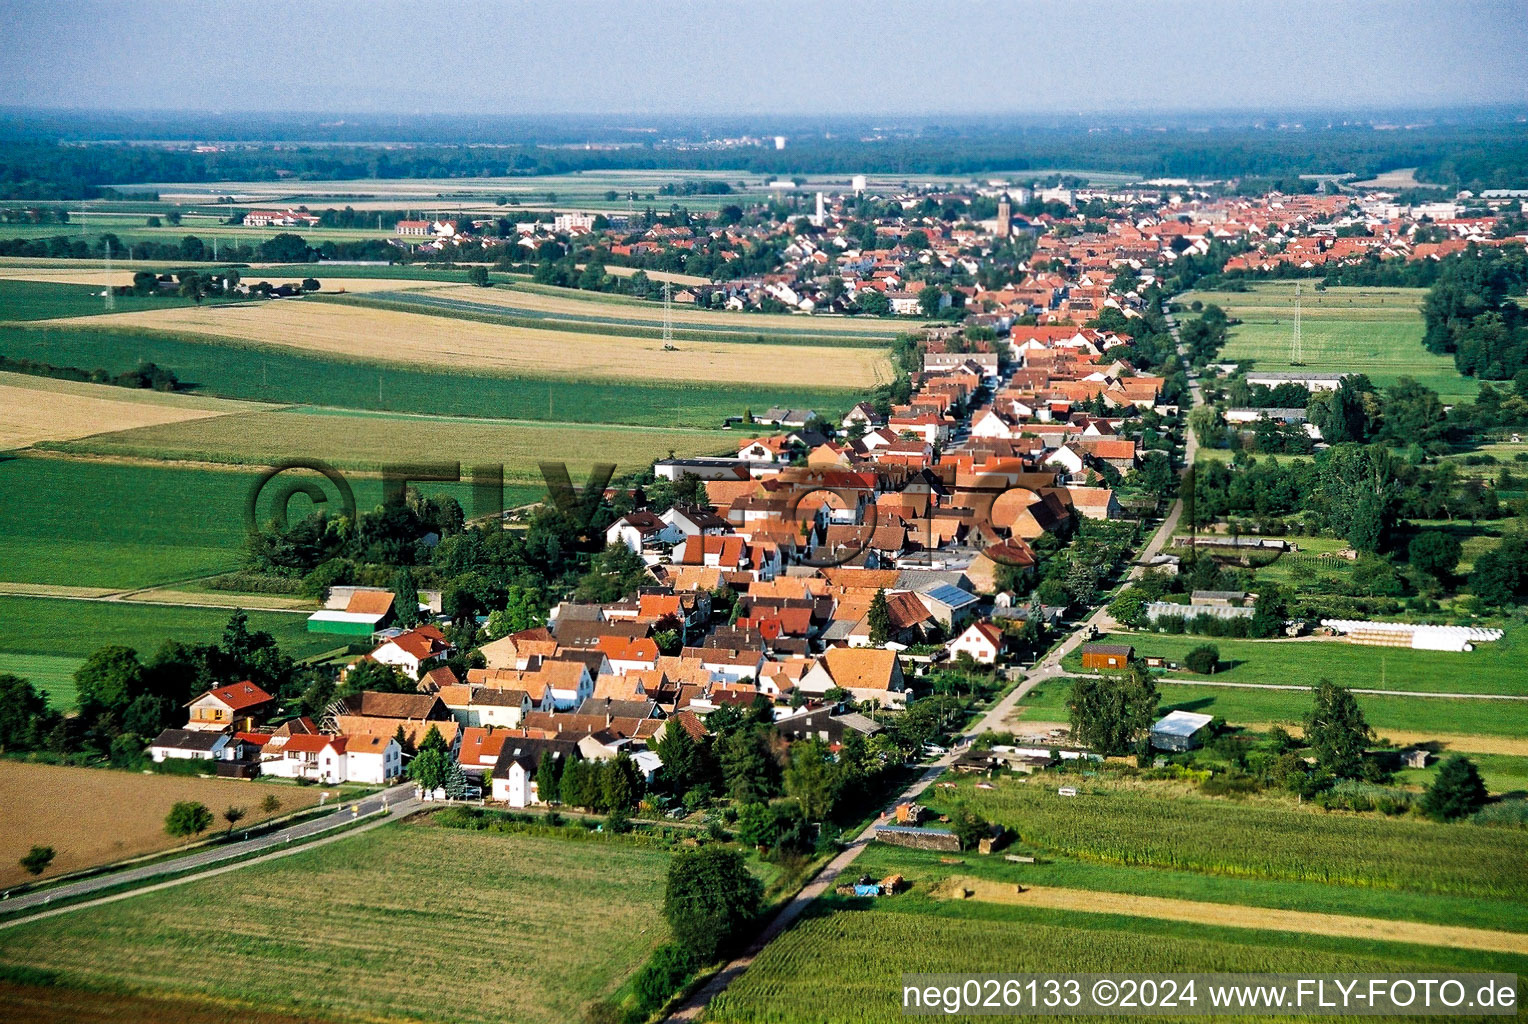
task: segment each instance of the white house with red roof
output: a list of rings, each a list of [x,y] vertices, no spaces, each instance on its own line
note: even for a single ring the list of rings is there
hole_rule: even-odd
[[[1003,649],[1003,640],[1001,631],[989,622],[974,622],[948,644],[948,649],[952,657],[966,652],[979,664],[993,664]]]
[[[380,785],[402,776],[402,749],[393,736],[373,735],[334,736],[301,734],[285,737],[277,737],[266,743],[261,752],[261,774],[268,776],[310,780],[325,784],[336,784],[349,781]]]
[[[187,730],[228,731],[250,728],[273,704],[275,698],[248,680],[210,690],[188,703],[189,713]]]
[[[453,649],[439,628],[432,625],[424,625],[391,637],[370,653],[369,657],[374,661],[396,667],[409,676],[417,680],[426,672],[449,657]]]

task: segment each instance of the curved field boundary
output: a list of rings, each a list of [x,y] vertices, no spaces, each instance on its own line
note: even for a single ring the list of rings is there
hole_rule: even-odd
[[[1014,885],[954,875],[938,884],[930,894],[942,900],[974,899],[983,902],[1078,912],[1135,916],[1226,927],[1334,936],[1528,955],[1528,934],[1414,922],[1205,902],[1122,893],[1030,886],[1019,892]]]

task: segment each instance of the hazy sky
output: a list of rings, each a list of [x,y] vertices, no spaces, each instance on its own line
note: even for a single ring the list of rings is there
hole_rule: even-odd
[[[1329,107],[1528,103],[1528,0],[1393,0],[1138,0],[1134,2],[931,0],[863,2],[643,2],[639,0],[559,0],[545,3],[288,0],[0,0],[5,46],[0,61],[0,104],[75,108],[515,114],[558,113],[839,114]]]

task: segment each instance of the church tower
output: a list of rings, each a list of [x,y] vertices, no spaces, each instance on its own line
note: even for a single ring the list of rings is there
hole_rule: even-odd
[[[1012,226],[1012,215],[1011,202],[1008,193],[1004,192],[999,198],[997,206],[997,224],[996,233],[998,237],[1006,239],[1011,236]]]

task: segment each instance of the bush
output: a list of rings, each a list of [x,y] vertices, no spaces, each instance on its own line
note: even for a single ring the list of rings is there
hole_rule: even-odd
[[[165,830],[170,836],[185,837],[196,835],[204,831],[212,824],[213,818],[212,812],[202,803],[194,801],[181,801],[174,805],[165,820]]]
[[[1186,654],[1184,663],[1188,670],[1196,674],[1214,674],[1220,660],[1218,649],[1215,645],[1205,644],[1194,648]]]
[[[637,1004],[635,1009],[644,1017],[650,1015],[663,1006],[683,985],[693,973],[695,966],[693,959],[687,951],[675,943],[665,943],[657,948],[647,962],[634,977],[632,985]]]
[[[281,800],[274,794],[268,794],[262,800],[260,805],[262,812],[268,815],[275,814],[282,806]]]
[[[35,876],[44,872],[52,862],[55,857],[55,850],[50,846],[44,846],[34,845],[29,852],[20,859],[19,863],[28,873]]]

